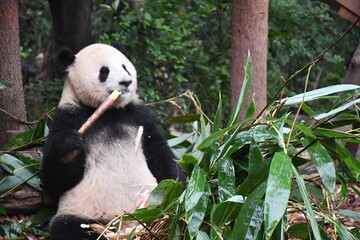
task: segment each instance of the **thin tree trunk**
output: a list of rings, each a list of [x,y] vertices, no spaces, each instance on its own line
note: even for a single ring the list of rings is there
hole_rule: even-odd
[[[53,24],[53,42],[50,43],[43,63],[40,68],[40,72],[36,78],[46,80],[54,78],[53,55],[62,47],[68,47],[75,53],[93,42],[92,33],[92,23],[91,18],[92,4],[92,0],[48,0],[50,8]]]
[[[250,52],[253,64],[252,81],[245,108],[241,115],[242,117],[254,94],[255,92],[255,97],[256,115],[266,106],[267,72],[267,54],[268,32],[268,0],[252,1],[254,0],[233,0],[232,19],[232,55],[231,78],[231,109],[233,110],[238,100],[239,95],[244,77],[244,67],[246,63],[248,52]]]
[[[7,81],[13,84],[13,86],[3,90],[0,90],[0,108],[22,120],[26,120],[26,114],[24,98],[24,93],[22,83],[20,51],[19,27],[18,14],[18,0],[0,0],[0,79]],[[21,123],[2,111],[0,111],[0,148],[6,143],[13,138],[16,134],[25,130],[26,126]]]

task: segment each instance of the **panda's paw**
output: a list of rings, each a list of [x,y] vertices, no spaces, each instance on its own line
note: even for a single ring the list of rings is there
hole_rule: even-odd
[[[76,153],[76,154],[84,150],[84,146],[82,138],[78,131],[74,130],[65,130],[56,134],[56,137],[54,137],[53,146],[54,151],[60,156],[65,154]]]
[[[55,135],[53,140],[52,145],[53,152],[58,160],[60,162],[64,164],[71,162],[84,150],[84,144],[81,136],[78,131],[74,129],[69,129],[71,130],[64,130],[59,132]]]

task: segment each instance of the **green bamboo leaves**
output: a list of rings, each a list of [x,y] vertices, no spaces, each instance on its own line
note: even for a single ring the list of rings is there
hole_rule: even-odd
[[[264,209],[265,215],[265,225],[266,239],[270,239],[271,236],[277,225],[280,221],[286,209],[290,193],[291,181],[291,159],[286,153],[282,152],[277,152],[274,156],[271,163],[268,181],[267,184]]]
[[[186,216],[188,223],[188,229],[190,237],[194,238],[199,230],[205,216],[208,203],[208,197],[210,193],[206,172],[197,165],[196,165],[194,169],[188,185],[185,197],[185,206]]]

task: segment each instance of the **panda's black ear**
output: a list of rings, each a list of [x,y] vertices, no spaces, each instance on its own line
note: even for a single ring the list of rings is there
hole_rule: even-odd
[[[54,60],[54,64],[57,76],[60,77],[64,76],[68,67],[69,66],[74,63],[75,59],[75,55],[73,53],[69,48],[63,47],[59,49],[55,56]]]
[[[125,53],[125,48],[124,44],[123,44],[119,41],[116,42],[111,45],[118,50],[123,53]]]

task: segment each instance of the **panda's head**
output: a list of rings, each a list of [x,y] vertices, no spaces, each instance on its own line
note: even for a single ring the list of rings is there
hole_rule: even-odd
[[[135,68],[131,62],[119,50],[112,46],[104,44],[92,44],[83,49],[75,55],[67,48],[60,49],[56,55],[55,60],[55,65],[58,72],[67,72],[68,76],[64,86],[62,97],[60,101],[60,105],[70,103],[70,104],[81,103],[97,108],[114,90],[121,92],[120,98],[114,104],[115,107],[123,107],[132,101],[138,101],[138,95],[136,94],[137,84],[137,76]]]

